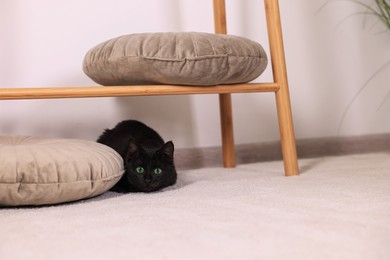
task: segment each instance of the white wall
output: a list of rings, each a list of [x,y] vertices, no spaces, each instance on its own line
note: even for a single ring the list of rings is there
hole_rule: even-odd
[[[120,35],[141,32],[168,31],[213,31],[213,24],[211,0],[73,0],[61,1],[39,0],[0,0],[0,87],[38,87],[95,85],[82,72],[81,66],[84,55],[91,47],[103,41]],[[280,4],[292,105],[297,139],[337,135],[343,113],[352,97],[379,67],[390,60],[390,34],[381,24],[375,24],[375,19],[362,16],[353,16],[343,21],[347,17],[362,10],[352,3],[335,1],[318,11],[326,0],[280,0]],[[160,132],[165,139],[173,139],[177,147],[220,146],[218,98],[215,94],[194,96],[180,96],[50,100],[0,101],[0,134],[16,134],[79,138],[95,140],[104,128],[113,127],[118,121],[129,118],[142,120]],[[389,132],[390,126],[388,115],[390,108],[390,97],[378,108],[390,91],[390,65],[371,81],[351,106],[340,129],[340,135],[356,135]],[[236,143],[261,142],[279,139],[273,93],[261,94],[238,94],[233,96]],[[261,42],[268,51],[262,0],[227,0],[228,23],[229,33],[240,35]],[[272,73],[270,67],[257,81],[270,81]]]

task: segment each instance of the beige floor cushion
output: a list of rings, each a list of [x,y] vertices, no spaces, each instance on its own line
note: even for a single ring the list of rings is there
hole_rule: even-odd
[[[251,81],[258,77],[265,69],[267,65],[267,56],[262,46],[258,43],[243,37],[193,32],[171,32],[167,33],[144,33],[127,35],[115,38],[102,43],[91,49],[84,57],[83,70],[92,80],[103,85],[132,85],[155,84],[196,85],[212,85],[242,83]]]
[[[15,136],[0,136],[0,205],[5,206],[53,204],[72,201],[92,197],[101,194],[111,188],[120,178],[124,172],[122,158],[114,150],[107,146],[95,142],[82,140]]]

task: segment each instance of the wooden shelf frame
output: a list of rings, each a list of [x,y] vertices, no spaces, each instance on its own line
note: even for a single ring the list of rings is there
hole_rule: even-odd
[[[275,96],[284,166],[285,176],[293,176],[299,174],[296,146],[289,92],[285,59],[281,24],[278,0],[264,0],[269,44],[270,48],[270,61],[272,66],[274,82],[268,83],[252,83],[228,85],[208,86],[184,86],[162,85],[122,86],[95,86],[65,87],[39,88],[0,88],[0,100],[31,99],[76,98],[107,97],[138,96],[175,95],[206,94],[218,94],[220,103],[221,126],[222,136],[222,144],[224,167],[236,167],[233,128],[232,106],[231,93],[275,92]],[[227,34],[225,3],[225,0],[213,0],[215,32],[219,34]]]
[[[249,83],[247,84],[221,85],[213,86],[189,86],[167,85],[155,85],[123,86],[94,86],[72,87],[60,87],[38,88],[0,88],[0,100],[29,99],[42,99],[65,98],[79,98],[102,97],[140,96],[173,95],[209,94],[234,93],[267,92],[275,92],[280,89],[277,83]]]

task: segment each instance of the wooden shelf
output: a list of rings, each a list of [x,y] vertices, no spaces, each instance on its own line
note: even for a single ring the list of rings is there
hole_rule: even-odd
[[[64,98],[77,98],[100,97],[140,96],[163,95],[176,95],[199,94],[214,94],[237,93],[260,92],[275,92],[279,90],[279,84],[275,83],[248,83],[244,84],[223,85],[213,86],[187,86],[165,85],[116,86],[66,87],[38,88],[0,88],[0,100],[29,99],[41,99]]]

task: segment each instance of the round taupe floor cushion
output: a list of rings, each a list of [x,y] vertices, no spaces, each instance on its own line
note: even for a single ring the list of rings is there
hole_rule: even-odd
[[[82,140],[15,136],[0,136],[0,206],[30,205],[40,205],[67,202],[91,197],[99,195],[108,190],[120,179],[124,172],[122,159],[119,154],[109,147],[95,142]]]

